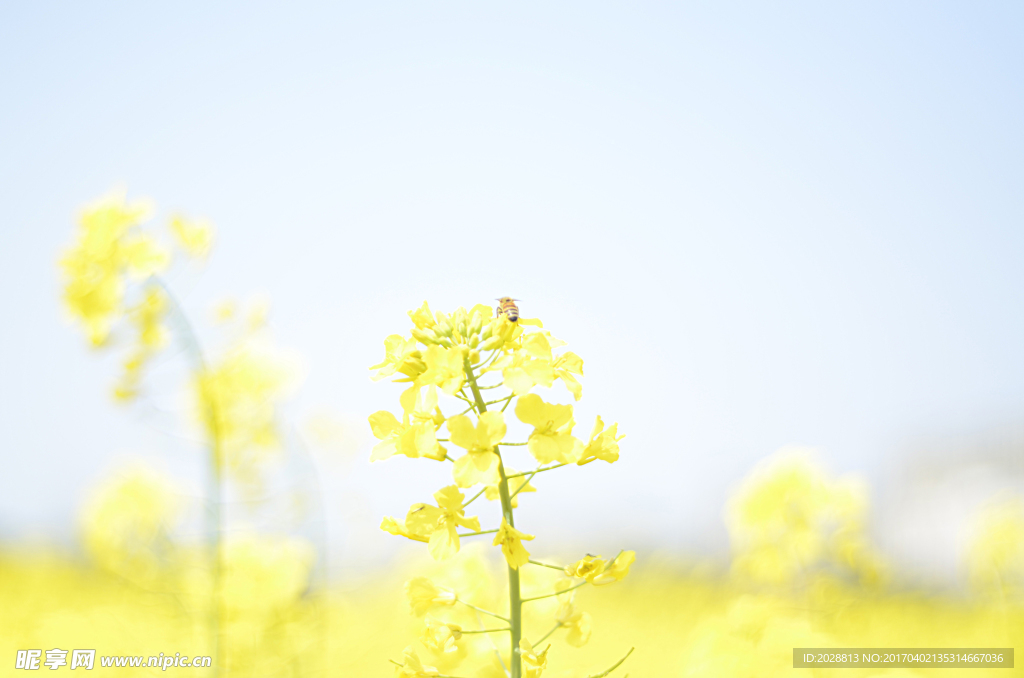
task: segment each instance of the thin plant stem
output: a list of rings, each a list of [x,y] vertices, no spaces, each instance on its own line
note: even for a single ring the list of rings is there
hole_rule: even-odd
[[[525,446],[529,444],[529,442],[510,443],[502,442],[498,444],[501,446]],[[514,476],[508,476],[511,477],[516,477]]]
[[[222,524],[221,497],[222,473],[222,440],[217,403],[206,403],[210,410],[204,413],[210,429],[209,444],[209,460],[210,544],[212,572],[212,597],[209,614],[213,661],[214,678],[220,673],[223,661],[221,593],[223,573],[221,541]],[[207,374],[207,362],[197,336],[180,303],[162,279],[157,276],[151,276],[151,280],[161,289],[173,308],[181,330],[181,338],[185,351],[192,356],[196,371],[201,376]]]
[[[542,562],[530,559],[528,562],[535,565],[557,570],[564,571],[563,567]]]
[[[593,674],[587,678],[604,678],[626,661],[626,660],[633,652],[636,648],[631,648],[618,662],[611,667],[605,671],[599,674]]]
[[[508,478],[513,478],[528,475],[532,476],[542,472],[553,470],[560,468],[569,464],[571,462],[567,462],[544,468],[541,468],[530,471],[521,472],[509,475]]]
[[[463,509],[468,506],[478,498],[486,491],[486,486],[468,500],[462,504]]]
[[[506,623],[510,623],[510,620],[506,617],[476,606],[464,601],[460,599],[457,602],[479,612],[496,618],[506,622]]]
[[[468,630],[462,630],[461,633],[464,634],[470,634],[493,633],[511,631],[510,627],[503,627],[501,628],[490,629]]]
[[[522,665],[519,647],[522,631],[522,605],[520,589],[520,578],[518,569],[508,566],[511,639],[510,661],[511,665],[510,678],[522,678]],[[500,452],[500,448],[496,445],[492,450],[498,459],[499,482],[498,486],[503,516],[509,526],[514,528],[514,518],[508,482]],[[474,396],[479,414],[486,412],[486,406],[476,382],[476,377],[467,358],[465,364],[467,379]],[[505,404],[506,408],[511,401],[510,397]]]
[[[499,531],[497,527],[496,529],[476,531],[477,532],[463,533],[458,533],[458,537],[467,537],[495,533]]]
[[[562,622],[557,622],[554,627],[553,627],[543,636],[533,644],[538,646],[545,640],[549,637],[557,630],[562,626]]]
[[[522,603],[543,599],[564,594],[587,584],[588,582],[584,580],[584,581],[577,584],[564,590],[548,594],[522,599]]]

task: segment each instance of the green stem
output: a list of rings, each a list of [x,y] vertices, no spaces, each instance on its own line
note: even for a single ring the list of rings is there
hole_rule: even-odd
[[[509,475],[508,478],[513,478],[528,475],[532,476],[538,473],[557,469],[562,467],[568,465],[569,461],[565,463],[557,464],[557,465],[544,468],[540,468],[532,471],[521,472]]]
[[[459,599],[457,602],[479,612],[496,618],[506,622],[507,623],[511,623],[509,619],[505,617],[484,609],[471,604]]]
[[[510,678],[522,678],[522,665],[519,647],[522,631],[522,605],[520,587],[520,578],[518,569],[508,566],[511,639],[511,673]],[[498,486],[503,516],[509,527],[515,527],[508,480],[500,453],[500,448],[496,446],[492,449],[498,460],[499,482]],[[482,415],[487,409],[479,389],[471,366],[467,358],[465,362],[466,375],[476,403],[478,412]],[[505,404],[506,408],[511,401],[510,397]]]
[[[564,594],[587,584],[588,582],[585,580],[578,584],[563,590],[548,594],[522,599],[522,603],[543,599]]]
[[[210,525],[210,556],[212,568],[212,597],[209,616],[213,660],[214,678],[219,674],[223,663],[223,645],[221,637],[221,593],[223,573],[221,541],[222,525],[221,497],[223,449],[217,403],[207,403],[210,409],[204,413],[210,429],[209,451],[210,471],[209,479]],[[197,336],[180,303],[162,279],[157,276],[151,276],[151,280],[161,289],[173,308],[181,329],[181,336],[186,351],[192,355],[197,373],[201,377],[207,373],[207,363]]]
[[[512,630],[508,627],[504,627],[500,628],[491,629],[469,630],[462,630],[461,633],[465,635],[466,634],[474,634],[489,633],[504,632]]]
[[[547,633],[532,645],[538,646],[545,640],[549,637],[557,630],[562,626],[562,622],[557,622]]]
[[[525,446],[529,444],[529,442],[511,443],[502,442],[498,444],[500,445],[498,446]],[[511,476],[509,477],[513,477],[515,476]]]
[[[468,533],[458,533],[459,538],[481,535],[486,534],[495,533],[499,531],[499,529],[493,529],[489,530],[485,530]]]
[[[559,566],[541,562],[532,559],[527,562],[532,564],[553,569],[561,571],[564,571],[564,568]]]
[[[482,489],[467,501],[462,504],[462,508],[464,509],[472,503],[478,498],[486,491],[486,487]]]
[[[631,655],[635,648],[631,648],[618,662],[611,667],[605,671],[599,674],[595,674],[588,677],[589,678],[604,678],[621,665]]]

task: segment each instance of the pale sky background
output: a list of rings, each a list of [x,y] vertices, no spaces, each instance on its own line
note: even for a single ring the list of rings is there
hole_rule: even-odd
[[[547,478],[520,513],[546,535],[609,553],[630,546],[721,558],[728,551],[722,512],[730,490],[758,461],[784,445],[812,446],[832,471],[863,475],[873,488],[877,536],[898,558],[905,534],[942,533],[950,543],[917,553],[918,565],[954,557],[949,525],[992,491],[1020,484],[1019,426],[1024,419],[1024,136],[1024,7],[1016,3],[515,3],[287,3],[19,3],[0,7],[0,277],[6,319],[0,338],[0,539],[70,541],[86,490],[128,458],[141,455],[200,488],[200,455],[135,411],[115,408],[107,397],[115,365],[92,354],[62,317],[55,263],[82,205],[120,184],[164,208],[209,217],[218,227],[218,248],[202,276],[187,281],[186,305],[199,317],[214,299],[260,291],[273,300],[272,325],[281,343],[304,355],[309,375],[291,411],[298,422],[317,409],[345,416],[361,447],[351,461],[316,456],[334,562],[369,565],[405,551],[376,528],[383,514],[399,515],[443,484],[441,471],[399,459],[369,466],[368,413],[397,406],[398,387],[368,380],[387,334],[408,328],[405,312],[425,300],[442,310],[512,295],[587,361],[580,434],[599,413],[627,434],[620,463]],[[939,520],[928,504],[959,507],[964,510]]]

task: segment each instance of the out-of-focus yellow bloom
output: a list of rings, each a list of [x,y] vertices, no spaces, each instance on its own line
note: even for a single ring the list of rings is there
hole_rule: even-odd
[[[418,616],[422,616],[432,607],[441,605],[450,606],[455,604],[458,598],[454,591],[437,586],[427,577],[419,576],[405,582],[405,591],[412,613]]]
[[[253,482],[257,480],[259,462],[279,445],[275,418],[278,406],[295,380],[297,371],[283,355],[264,342],[249,339],[235,346],[197,375],[195,384],[201,420],[211,440],[215,440],[221,454],[219,462],[243,481]]]
[[[438,671],[435,667],[423,665],[412,646],[405,648],[404,655],[404,663],[400,666],[396,666],[395,673],[395,678],[429,678],[440,675]]]
[[[493,545],[500,546],[510,568],[517,569],[528,562],[530,554],[522,544],[522,540],[533,540],[534,536],[522,532],[509,525],[504,517],[493,541]]]
[[[442,622],[427,616],[425,620],[425,624],[421,638],[424,644],[428,647],[439,652],[451,653],[457,650],[456,642],[462,638],[462,627],[458,624]]]
[[[125,471],[106,481],[94,491],[83,511],[83,539],[86,550],[102,568],[137,583],[148,582],[159,575],[162,568],[167,567],[171,544],[168,539],[168,531],[177,515],[180,505],[175,489],[166,479],[152,471],[139,467]]]
[[[606,564],[604,560],[598,556],[587,554],[584,558],[571,565],[565,567],[564,570],[567,576],[586,579],[587,581],[592,582],[594,578],[603,572]]]
[[[369,417],[372,433],[381,442],[374,446],[371,456],[371,461],[383,460],[399,453],[411,458],[425,457],[437,460],[444,460],[447,451],[437,442],[435,429],[432,423],[428,422],[412,425],[400,424],[393,414],[383,410],[375,413]]]
[[[620,447],[617,442],[626,436],[617,434],[617,422],[605,430],[603,420],[598,415],[588,443],[583,450],[582,455],[577,464],[583,465],[599,459],[611,463],[618,461]]]
[[[635,562],[636,556],[635,551],[628,550],[623,552],[590,581],[592,584],[597,586],[609,584],[624,579],[629,573],[631,565]]]
[[[535,653],[532,645],[526,638],[520,639],[520,651],[524,672],[524,678],[539,678],[547,665],[547,652],[550,646],[539,653]]]
[[[503,438],[507,430],[503,414],[497,411],[488,411],[481,414],[475,428],[469,417],[460,414],[448,419],[447,425],[452,443],[466,450],[467,453],[455,461],[453,473],[457,485],[463,488],[470,487],[481,481],[490,484],[495,483],[499,458],[493,453],[494,448]]]
[[[556,620],[562,628],[567,628],[568,632],[565,639],[567,643],[575,647],[581,647],[589,641],[592,631],[592,618],[590,614],[578,610],[571,599],[561,603],[556,614]]]
[[[464,354],[460,348],[446,348],[438,345],[434,345],[427,348],[423,355],[423,360],[428,368],[416,378],[417,385],[437,384],[447,395],[453,395],[461,389],[465,381],[464,362]]]
[[[137,328],[141,345],[150,349],[159,348],[165,344],[167,339],[167,330],[163,324],[163,320],[167,312],[167,299],[165,294],[159,287],[149,286],[146,290],[144,298],[140,303],[129,310],[129,316]]]
[[[576,445],[577,441],[572,435],[572,430],[575,424],[573,417],[573,407],[569,405],[559,405],[546,403],[536,394],[528,394],[519,398],[515,410],[517,418],[524,423],[534,426],[534,430],[529,437],[528,449],[537,461],[543,464],[554,461],[563,462],[570,462],[575,460],[574,454],[577,450]]]
[[[518,507],[519,494],[538,491],[528,481],[524,475],[508,479],[510,495],[514,495],[511,500],[511,505],[514,509]],[[500,490],[497,482],[485,486],[485,496],[487,500],[492,501],[500,500]],[[505,470],[507,475],[516,475],[516,470],[506,465]]]
[[[74,245],[65,253],[60,262],[65,278],[64,301],[71,314],[83,323],[92,343],[98,346],[106,341],[113,321],[122,310],[125,273],[141,277],[162,269],[168,262],[167,254],[148,236],[130,231],[148,218],[150,206],[145,202],[127,203],[123,193],[115,193],[101,199],[85,209],[81,215]]]
[[[849,545],[855,543],[856,535],[862,533],[866,502],[863,484],[850,480],[833,481],[812,461],[806,451],[785,451],[760,465],[744,482],[730,501],[729,525],[735,553],[733,571],[765,583],[781,584],[811,570],[817,564],[846,565],[836,556],[837,544],[849,555]],[[875,560],[859,554],[856,562],[874,567]]]
[[[382,526],[385,531],[419,541],[428,541],[430,554],[437,560],[447,559],[459,551],[460,543],[457,528],[461,526],[474,531],[480,530],[478,517],[466,518],[462,506],[465,497],[456,486],[447,486],[434,494],[438,507],[422,503],[412,505],[406,517],[404,525],[400,525],[391,518],[386,518]]]
[[[131,401],[138,396],[142,377],[142,371],[151,353],[143,348],[136,348],[128,355],[123,364],[122,371],[114,387],[113,392],[115,400],[123,402]]]
[[[1024,591],[1024,502],[1018,497],[991,504],[982,510],[977,519],[977,527],[968,552],[967,561],[970,580],[975,589],[998,598],[1015,597]]]
[[[170,229],[178,242],[187,255],[199,259],[205,259],[208,255],[212,245],[214,230],[211,224],[204,220],[189,220],[180,216],[176,216],[171,219]]]
[[[298,600],[308,586],[310,572],[316,555],[312,545],[300,538],[271,535],[244,534],[230,537],[223,546],[223,560],[222,595],[229,612],[250,614],[257,612],[267,614],[284,608]]]
[[[375,381],[391,376],[398,372],[413,380],[428,369],[414,339],[406,339],[399,334],[388,335],[384,342],[386,351],[385,360],[369,368],[378,372],[371,377]]]

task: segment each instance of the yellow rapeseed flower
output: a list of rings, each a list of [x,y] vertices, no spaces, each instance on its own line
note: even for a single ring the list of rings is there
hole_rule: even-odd
[[[597,586],[609,584],[622,580],[629,574],[630,568],[635,561],[636,557],[635,551],[629,550],[623,552],[600,573],[591,580],[592,584]]]
[[[573,419],[573,407],[569,405],[559,405],[546,403],[536,394],[529,394],[519,398],[515,410],[517,418],[524,423],[534,426],[534,431],[529,435],[528,449],[537,461],[543,464],[554,461],[563,462],[574,461],[578,442],[572,435],[572,430],[575,423]]]
[[[413,311],[409,311],[408,314],[417,329],[431,329],[437,325],[433,314],[430,310],[428,303],[424,301],[420,308]]]
[[[422,356],[414,339],[407,339],[400,335],[394,334],[388,336],[384,341],[386,354],[383,361],[369,368],[378,372],[371,377],[375,381],[391,376],[397,372],[411,379],[415,379],[427,369]]]
[[[466,454],[455,461],[453,473],[457,485],[463,488],[470,487],[481,481],[492,485],[496,480],[498,458],[494,453],[494,448],[503,438],[506,432],[506,426],[502,412],[488,411],[481,414],[475,428],[469,416],[457,415],[446,420],[452,443],[466,450]]]
[[[393,534],[428,543],[431,555],[438,560],[446,559],[458,552],[461,543],[456,528],[464,527],[472,531],[479,531],[480,527],[478,517],[466,518],[462,506],[465,497],[456,486],[448,486],[435,493],[436,507],[423,503],[418,503],[411,506],[402,525],[398,524],[393,518],[385,518],[381,528]]]
[[[422,355],[427,369],[415,379],[418,385],[435,384],[448,395],[453,395],[461,389],[465,381],[464,362],[464,354],[460,348],[447,348],[437,345],[431,345]]]
[[[602,418],[597,416],[588,444],[584,447],[581,457],[577,463],[583,465],[599,459],[611,463],[617,461],[619,456],[619,449],[618,441],[624,438],[624,435],[617,435],[617,422],[605,430]]]
[[[442,461],[446,456],[446,449],[437,442],[435,429],[432,423],[426,422],[410,425],[400,423],[392,413],[382,410],[370,416],[369,421],[373,435],[381,442],[374,446],[371,456],[371,461],[383,460],[399,453],[411,458],[424,457]]]
[[[539,678],[547,665],[547,652],[550,647],[550,645],[539,653],[535,653],[532,645],[526,638],[521,639],[519,648],[524,670],[524,678]]]
[[[522,540],[533,540],[534,536],[522,532],[510,526],[503,515],[500,527],[493,540],[493,545],[500,545],[508,565],[513,569],[517,569],[528,562],[530,554],[522,544]]]
[[[592,583],[593,579],[604,571],[606,564],[604,560],[598,556],[587,554],[584,558],[571,565],[565,567],[564,570],[567,576],[585,579]]]

